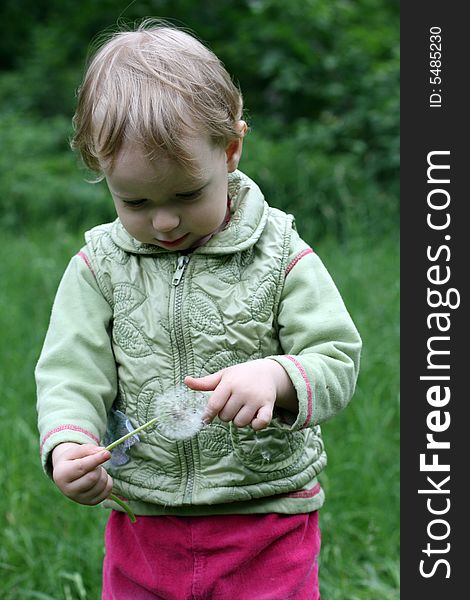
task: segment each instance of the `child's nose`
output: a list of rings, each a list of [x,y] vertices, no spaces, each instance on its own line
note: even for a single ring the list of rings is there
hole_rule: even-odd
[[[154,229],[159,232],[164,233],[169,232],[178,227],[180,220],[177,214],[167,209],[159,208],[153,213],[152,218],[152,224]]]

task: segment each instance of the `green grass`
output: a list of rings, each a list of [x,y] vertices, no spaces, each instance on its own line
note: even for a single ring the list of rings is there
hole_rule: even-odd
[[[380,242],[359,239],[342,249],[330,241],[318,249],[337,284],[363,338],[362,367],[355,395],[347,410],[322,427],[330,463],[321,480],[328,496],[320,517],[324,542],[321,558],[321,574],[322,591],[326,600],[390,600],[399,598],[399,338],[399,311],[398,242],[392,239],[385,239]]]
[[[20,237],[6,231],[2,236],[0,335],[0,381],[2,392],[0,407],[1,470],[0,479],[0,599],[5,600],[98,600],[100,593],[105,511],[76,505],[64,498],[43,475],[39,464],[33,371],[47,325],[52,299],[61,274],[70,256],[80,248],[82,237],[58,225]],[[363,336],[364,348],[361,374],[356,395],[348,409],[323,427],[330,464],[321,479],[328,497],[320,516],[323,540],[320,568],[321,593],[325,600],[390,600],[399,598],[398,566],[399,474],[398,434],[399,428],[398,382],[398,242],[391,238],[373,242],[359,238],[341,246],[327,240],[314,247],[332,273]]]

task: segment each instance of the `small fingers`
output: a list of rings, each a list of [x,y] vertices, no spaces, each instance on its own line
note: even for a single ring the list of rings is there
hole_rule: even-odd
[[[82,476],[73,480],[74,481],[69,482],[68,489],[73,492],[77,494],[82,493],[86,493],[91,490],[98,486],[105,476],[106,472],[102,467],[98,467],[91,471],[86,473]]]
[[[111,478],[104,468],[100,467],[94,471],[75,481],[70,484],[65,491],[66,495],[72,499],[83,504],[92,505],[98,504],[108,497],[112,490],[113,482]]]
[[[71,482],[83,476],[105,462],[110,459],[111,454],[103,448],[99,448],[94,446],[79,446],[78,444],[70,450],[57,454],[53,459],[53,477],[55,481],[60,480],[64,482]]]
[[[104,450],[90,455],[73,460],[73,468],[70,473],[71,478],[70,482],[81,478],[92,472],[105,462],[110,459],[111,455],[109,451]]]
[[[231,395],[231,390],[228,386],[224,386],[221,384],[211,396],[205,409],[202,419],[205,423],[209,423],[217,416],[223,420],[229,421],[234,415],[228,418],[228,410],[223,415],[222,413]]]
[[[243,399],[239,397],[232,395],[228,399],[218,414],[219,419],[225,422],[235,421],[239,415],[243,421],[243,416],[250,411],[249,407],[245,405]],[[251,419],[254,415],[254,411],[251,417]],[[252,421],[250,418],[248,422]]]
[[[257,410],[256,408],[253,408],[247,405],[245,405],[239,410],[233,419],[234,425],[238,427],[243,427],[247,426],[251,423],[256,414]]]
[[[102,501],[111,493],[112,485],[112,480],[106,471],[101,465],[111,457],[110,452],[100,448],[89,446],[88,448],[78,447],[62,453],[56,457],[53,473],[53,479],[64,495],[77,502],[90,505],[96,504]]]
[[[267,427],[271,422],[273,414],[273,406],[269,405],[265,405],[259,409],[257,413],[255,418],[251,422],[251,427],[255,430],[259,430]]]
[[[68,450],[67,453],[66,458],[70,460],[83,458],[96,455],[105,450],[105,448],[101,446],[97,446],[92,444],[74,444],[72,449]]]
[[[100,503],[109,497],[112,491],[113,486],[113,482],[111,477],[107,474],[105,470],[103,469],[105,475],[98,485],[89,492],[87,504],[91,505],[95,505]]]
[[[213,374],[202,377],[198,377],[186,376],[184,379],[184,384],[188,386],[190,389],[202,391],[210,391],[215,390],[217,386],[220,382],[222,375],[222,370]]]

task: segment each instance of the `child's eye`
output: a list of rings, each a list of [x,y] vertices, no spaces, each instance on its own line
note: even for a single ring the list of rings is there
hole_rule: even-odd
[[[177,194],[178,199],[182,201],[183,202],[190,203],[200,198],[202,194],[202,190],[198,190],[193,192],[185,194]]]
[[[127,207],[131,207],[131,208],[135,207],[139,207],[145,204],[148,201],[145,199],[138,199],[136,200],[123,200],[123,202]]]

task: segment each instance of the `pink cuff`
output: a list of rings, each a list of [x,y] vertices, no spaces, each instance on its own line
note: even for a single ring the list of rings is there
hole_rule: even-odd
[[[59,432],[64,431],[74,431],[82,433],[89,437],[92,441],[98,444],[101,442],[96,436],[84,429],[78,426],[71,424],[66,424],[68,425],[63,425],[56,428],[50,431],[46,434],[42,440],[40,447],[40,453],[42,454],[43,447],[47,440],[53,435]]]

